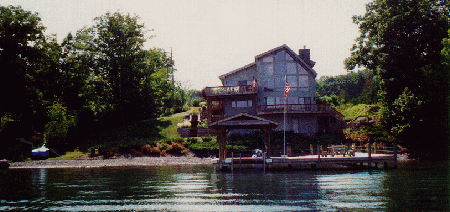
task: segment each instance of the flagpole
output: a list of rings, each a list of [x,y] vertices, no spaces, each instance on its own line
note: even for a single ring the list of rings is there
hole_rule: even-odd
[[[285,98],[284,113],[284,131],[283,135],[284,149],[284,155],[286,155],[286,143],[285,141],[286,137],[285,133],[286,125],[286,95],[285,93]],[[286,73],[285,75],[285,90],[286,88]],[[285,92],[286,94],[286,89]]]

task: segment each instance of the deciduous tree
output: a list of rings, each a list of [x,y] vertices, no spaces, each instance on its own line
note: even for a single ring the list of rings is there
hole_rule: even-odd
[[[440,52],[443,47],[441,41],[447,36],[448,24],[448,14],[447,1],[376,0],[366,6],[366,15],[353,17],[354,23],[358,24],[361,33],[352,49],[352,55],[345,62],[348,69],[353,69],[357,66],[363,66],[373,71],[381,79],[382,98],[388,112],[383,122],[386,129],[390,131],[394,137],[418,155],[426,156],[439,155],[439,150],[446,149],[441,146],[447,142],[445,128],[435,126],[447,126],[446,119],[448,112],[443,101],[447,95],[447,80],[448,70],[442,69]],[[421,124],[401,114],[417,114],[414,119],[421,120]],[[422,102],[420,107],[404,107],[413,103]],[[406,127],[410,133],[401,133]],[[405,119],[412,122],[405,123]],[[398,113],[399,109],[403,113]]]

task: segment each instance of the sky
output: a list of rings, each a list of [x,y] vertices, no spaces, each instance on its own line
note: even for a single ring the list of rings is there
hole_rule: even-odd
[[[318,74],[317,79],[323,76],[333,76],[347,73],[343,62],[351,53],[350,49],[359,35],[358,26],[352,22],[352,16],[365,14],[365,5],[372,0],[58,0],[0,0],[0,6],[19,5],[25,10],[37,12],[46,28],[46,35],[55,34],[60,43],[70,32],[74,34],[85,26],[93,26],[93,18],[101,16],[108,12],[121,12],[139,16],[139,22],[143,23],[148,32],[144,35],[149,38],[145,44],[145,48],[161,48],[172,54],[175,65],[175,79],[183,84],[183,88],[199,90],[207,86],[221,86],[219,76],[254,62],[255,56],[285,44],[295,52],[305,47],[311,50],[311,59],[316,62],[314,69]]]

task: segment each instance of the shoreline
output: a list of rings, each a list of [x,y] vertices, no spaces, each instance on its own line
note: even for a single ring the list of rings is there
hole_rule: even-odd
[[[43,160],[22,162],[18,162],[10,163],[9,169],[21,169],[44,168],[88,168],[111,167],[141,166],[155,166],[178,165],[212,165],[212,159],[208,158],[188,157],[182,156],[184,157],[124,157],[107,159],[99,158],[95,158],[83,157],[78,159],[72,160]]]
[[[177,156],[155,157],[144,156],[140,157],[130,156],[132,155],[113,157],[105,160],[103,157],[90,157],[86,155],[74,160],[39,160],[23,162],[14,162],[9,164],[9,169],[21,169],[44,168],[88,168],[111,167],[143,166],[147,166],[188,165],[212,165],[213,161],[210,157],[204,158],[189,156]],[[398,156],[398,162],[408,162],[413,160],[407,158],[407,154],[402,154]]]

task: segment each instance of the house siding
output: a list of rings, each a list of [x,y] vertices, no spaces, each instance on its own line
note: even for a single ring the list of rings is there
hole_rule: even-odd
[[[305,49],[299,50],[300,56],[285,45],[283,45],[255,57],[255,62],[241,68],[220,76],[223,86],[253,85],[253,80],[257,80],[257,92],[250,94],[232,95],[223,97],[223,108],[224,117],[230,117],[240,113],[247,113],[251,115],[258,115],[258,106],[265,105],[285,104],[286,100],[288,104],[294,105],[299,104],[316,104],[315,92],[316,83],[315,79],[317,74],[312,68],[316,62],[309,60],[309,50]],[[306,113],[292,114],[287,114],[286,119],[286,130],[311,135],[324,130],[323,121],[317,113],[310,113]],[[284,114],[279,112],[275,113],[260,113],[260,117],[280,123],[276,130],[284,130]],[[291,88],[287,100],[285,97],[285,80],[287,80]],[[321,121],[319,125],[319,118]]]

